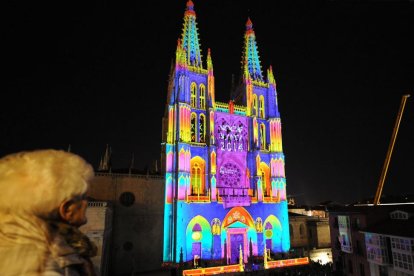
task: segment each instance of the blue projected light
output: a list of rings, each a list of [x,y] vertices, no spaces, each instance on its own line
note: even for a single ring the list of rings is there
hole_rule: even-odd
[[[170,79],[168,104],[165,125],[166,132],[163,137],[165,144],[165,179],[164,242],[163,261],[176,263],[190,261],[199,258],[206,260],[225,260],[230,264],[238,263],[241,254],[245,263],[251,252],[255,256],[263,256],[265,247],[275,253],[288,251],[290,247],[289,227],[286,194],[285,161],[282,146],[281,121],[277,103],[276,83],[271,66],[267,71],[267,81],[263,77],[253,26],[250,19],[247,21],[242,62],[244,93],[237,103],[232,100],[227,103],[214,102],[214,76],[210,50],[207,57],[207,69],[203,69],[198,32],[196,25],[196,15],[193,2],[189,0],[184,15],[183,33],[177,44],[175,69]]]

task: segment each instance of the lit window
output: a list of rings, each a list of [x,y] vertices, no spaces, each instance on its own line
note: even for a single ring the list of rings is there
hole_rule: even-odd
[[[270,173],[270,169],[265,162],[261,162],[259,166],[260,173],[262,184],[263,195],[266,197],[267,197],[271,196],[271,192]]]
[[[194,113],[192,113],[191,116],[191,142],[196,142],[197,128],[196,123],[197,125],[197,115]]]
[[[191,96],[190,103],[192,108],[196,108],[197,106],[197,87],[196,83],[192,82],[194,83],[191,83]]]
[[[196,158],[191,159],[190,163],[191,169],[191,194],[194,195],[205,195],[206,189],[205,190],[204,178],[205,164],[204,160],[199,157],[194,157]]]
[[[257,95],[254,94],[253,97],[253,104],[252,102],[253,106],[253,115],[257,116],[258,115],[257,108],[258,110],[257,101]]]
[[[205,116],[204,114],[200,114],[199,125],[199,142],[201,143],[205,143]]]
[[[259,114],[260,112],[259,116],[262,118],[265,118],[265,109],[264,98],[262,94],[259,99]]]
[[[199,90],[200,88],[200,98],[199,96],[200,103],[200,107],[201,109],[205,109],[205,86],[202,84],[201,83]]]

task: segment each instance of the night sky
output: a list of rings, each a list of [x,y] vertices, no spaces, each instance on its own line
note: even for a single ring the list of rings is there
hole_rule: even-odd
[[[301,203],[313,204],[327,199],[343,203],[374,196],[403,93],[411,93],[402,121],[384,190],[385,194],[414,194],[414,69],[413,45],[414,1],[293,1],[238,1],[194,0],[203,57],[211,47],[216,83],[216,100],[229,101],[232,73],[238,80],[246,19],[250,16],[255,30],[263,73],[272,64],[277,84],[279,106],[283,127],[283,145],[286,158],[287,191]],[[92,1],[79,5],[69,2],[53,1],[9,2],[4,9],[2,44],[2,67],[7,89],[2,89],[0,116],[0,156],[17,151],[44,148],[67,149],[70,143],[72,152],[80,154],[96,167],[108,143],[112,148],[114,168],[130,167],[131,155],[135,155],[135,168],[142,169],[160,159],[161,123],[165,105],[169,70],[181,32],[186,0],[174,1]]]

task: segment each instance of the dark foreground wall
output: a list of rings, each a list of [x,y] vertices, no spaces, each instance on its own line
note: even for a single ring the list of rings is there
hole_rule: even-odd
[[[109,201],[113,203],[113,217],[112,232],[113,234],[109,252],[109,259],[110,275],[115,275],[130,274],[134,272],[141,272],[160,269],[162,260],[163,220],[164,179],[159,176],[155,176],[119,174],[97,174],[96,178],[92,182],[88,192],[88,196],[96,200],[103,201]]]

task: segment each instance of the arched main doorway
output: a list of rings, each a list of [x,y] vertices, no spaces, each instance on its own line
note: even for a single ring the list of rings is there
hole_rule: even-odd
[[[222,250],[226,250],[225,255],[227,256],[229,263],[236,263],[239,261],[240,251],[240,247],[243,255],[243,261],[247,263],[249,248],[248,231],[254,231],[254,222],[250,214],[242,207],[233,207],[227,214],[223,221],[222,227],[226,232],[226,247]]]

